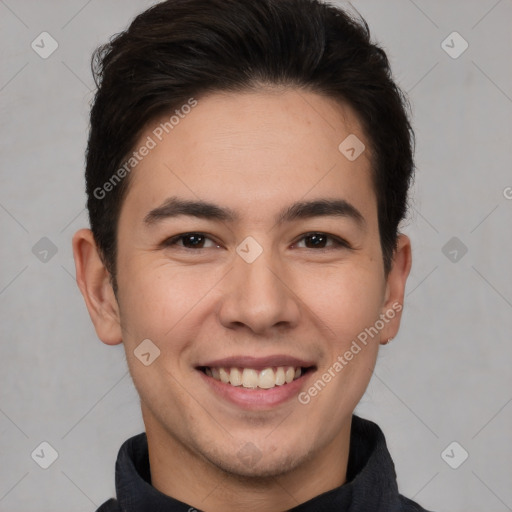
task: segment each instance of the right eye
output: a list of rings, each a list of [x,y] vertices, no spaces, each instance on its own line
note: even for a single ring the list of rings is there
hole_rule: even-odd
[[[169,238],[165,240],[162,244],[163,247],[169,247],[176,246],[187,249],[201,249],[213,247],[221,247],[212,240],[212,239],[206,236],[205,234],[197,232],[191,232],[189,233],[183,233]],[[208,240],[213,243],[205,248],[205,241]]]

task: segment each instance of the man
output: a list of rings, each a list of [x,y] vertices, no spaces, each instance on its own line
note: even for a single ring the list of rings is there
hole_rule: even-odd
[[[419,511],[424,509],[399,494],[393,464],[378,425],[352,415],[370,380],[380,345],[386,344],[398,331],[411,261],[410,241],[397,228],[406,211],[407,192],[413,171],[412,134],[402,94],[392,80],[386,55],[370,41],[367,24],[316,0],[168,0],[139,15],[129,28],[97,51],[93,60],[98,89],[92,109],[86,175],[91,230],[79,230],[72,239],[78,282],[99,338],[106,344],[124,343],[128,365],[140,398],[145,432],[124,442],[116,466],[117,499],[107,501],[99,511],[326,511]]]

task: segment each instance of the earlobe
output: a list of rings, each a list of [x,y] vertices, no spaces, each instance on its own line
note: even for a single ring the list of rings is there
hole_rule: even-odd
[[[119,307],[110,282],[110,276],[101,258],[92,233],[91,229],[81,229],[75,233],[72,242],[76,273],[77,284],[83,296],[92,321],[95,327],[96,332],[101,341],[110,345],[122,343],[122,336],[120,324]]]
[[[391,269],[387,277],[386,284],[385,300],[382,308],[381,316],[384,315],[385,326],[380,333],[381,344],[387,344],[391,339],[395,337],[399,329],[402,312],[403,308],[406,282],[412,265],[412,257],[410,240],[406,235],[400,234],[397,241],[397,246],[394,255]]]

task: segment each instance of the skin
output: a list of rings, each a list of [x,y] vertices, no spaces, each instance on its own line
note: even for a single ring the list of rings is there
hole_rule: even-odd
[[[90,231],[82,228],[72,239],[78,283],[99,338],[108,345],[124,343],[129,369],[139,394],[148,440],[152,483],[158,490],[197,508],[213,512],[230,510],[285,511],[346,482],[351,416],[371,378],[380,344],[397,335],[400,311],[306,406],[294,398],[276,406],[260,410],[243,410],[213,392],[196,369],[196,364],[228,356],[287,354],[315,362],[316,372],[308,377],[306,390],[348,349],[357,335],[397,304],[403,304],[404,290],[411,263],[410,240],[400,234],[391,271],[385,276],[378,230],[377,204],[371,178],[370,145],[353,110],[333,100],[304,90],[268,88],[244,93],[217,93],[198,99],[198,105],[133,170],[118,224],[117,301]],[[239,213],[237,222],[222,222],[179,215],[148,226],[143,221],[147,213],[171,197],[212,202]],[[275,214],[289,204],[323,198],[346,200],[359,210],[365,221],[360,225],[349,217],[321,216],[276,225]],[[355,134],[367,147],[361,156],[351,163],[337,148],[349,134]],[[162,351],[150,366],[144,366],[134,355],[135,348],[147,337]],[[264,251],[253,263],[247,263],[235,250],[248,235],[254,238]],[[188,231],[208,235],[200,250],[181,238],[177,246],[161,247],[163,240]],[[318,249],[304,235],[313,231],[343,238],[351,248],[334,246],[331,239]],[[238,454],[249,442],[260,458],[251,465]],[[140,137],[143,142],[161,120],[154,121]]]

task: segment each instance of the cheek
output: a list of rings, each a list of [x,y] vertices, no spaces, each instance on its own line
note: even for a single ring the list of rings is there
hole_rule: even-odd
[[[123,327],[127,334],[130,344],[137,343],[137,340],[147,338],[160,341],[162,334],[172,328],[173,318],[169,314],[180,314],[171,306],[173,299],[177,306],[184,302],[176,299],[179,295],[163,278],[158,268],[150,265],[133,265],[120,266],[118,274],[119,294]]]
[[[378,267],[364,269],[353,267],[342,270],[337,269],[319,283],[322,292],[311,296],[312,300],[311,307],[328,329],[324,329],[326,354],[318,373],[318,379],[329,382],[325,388],[326,392],[317,393],[314,383],[307,391],[317,395],[317,407],[330,411],[331,415],[345,415],[347,411],[352,411],[360,400],[370,380],[378,352],[378,335],[369,336],[370,329],[379,318],[384,297],[383,286],[383,276],[379,274]]]
[[[379,273],[377,268],[365,269],[347,266],[347,268],[327,268],[315,275],[311,275],[304,279],[303,288],[304,301],[329,328],[336,336],[336,342],[343,344],[355,337],[367,327],[374,324],[380,312],[384,297],[383,277]]]
[[[184,269],[175,267],[168,262],[156,261],[151,261],[147,258],[140,258],[138,262],[127,265],[119,273],[119,282],[121,309],[121,314],[126,332],[131,344],[136,343],[145,338],[153,339],[164,351],[172,345],[174,351],[182,348],[178,344],[184,329],[190,329],[189,319],[197,312],[201,310],[202,299],[206,297],[218,280],[214,272],[188,272]]]

